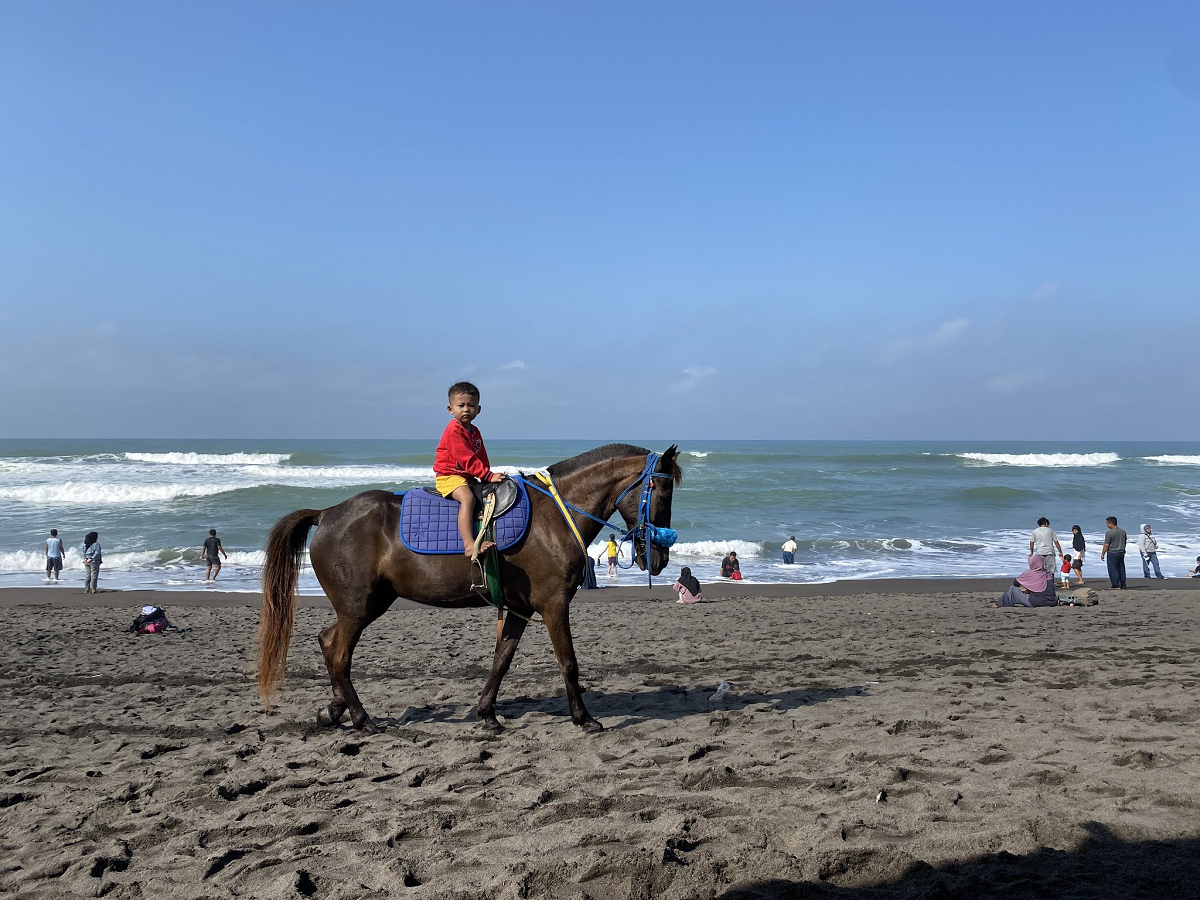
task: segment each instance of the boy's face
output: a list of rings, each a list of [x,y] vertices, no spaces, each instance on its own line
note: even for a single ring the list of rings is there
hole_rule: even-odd
[[[477,399],[473,395],[460,393],[452,396],[447,408],[451,415],[463,425],[469,425],[475,417],[479,415],[481,408]]]

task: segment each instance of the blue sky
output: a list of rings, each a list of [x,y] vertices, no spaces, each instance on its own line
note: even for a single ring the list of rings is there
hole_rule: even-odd
[[[1200,5],[1193,3],[222,3],[43,3],[0,6],[0,437],[431,437],[441,431],[446,384],[466,376],[483,388],[483,433],[499,438],[775,438],[1200,439],[1200,45]]]

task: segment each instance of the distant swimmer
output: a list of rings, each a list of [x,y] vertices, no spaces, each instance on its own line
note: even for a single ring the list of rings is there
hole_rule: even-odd
[[[50,536],[45,543],[46,569],[46,580],[50,582],[52,575],[54,581],[58,582],[63,563],[63,545],[56,529],[50,529]]]
[[[795,536],[793,535],[782,545],[783,561],[784,565],[793,565],[795,560],[794,555],[797,549]]]
[[[224,549],[215,529],[210,529],[208,538],[204,541],[203,552],[207,567],[206,571],[205,582],[215,582],[222,566],[220,555],[224,555],[227,560],[228,554]]]

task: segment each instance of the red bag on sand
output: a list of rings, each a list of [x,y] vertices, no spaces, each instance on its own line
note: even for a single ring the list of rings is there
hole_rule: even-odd
[[[741,572],[735,570],[731,575],[731,580],[738,581],[742,581],[743,577]]]

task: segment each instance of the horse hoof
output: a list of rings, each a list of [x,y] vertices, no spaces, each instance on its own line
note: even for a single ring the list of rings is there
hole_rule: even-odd
[[[588,734],[596,734],[604,731],[604,726],[599,721],[589,717],[588,719],[581,723],[580,727]]]
[[[484,729],[492,733],[498,733],[504,730],[504,727],[494,715],[482,717],[479,724]]]
[[[328,706],[318,710],[316,718],[319,726],[326,727],[336,726],[344,714],[344,710],[336,719],[332,715]]]
[[[357,730],[364,734],[371,735],[381,734],[381,728],[375,724],[373,720],[368,718],[360,725],[355,726]]]

